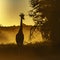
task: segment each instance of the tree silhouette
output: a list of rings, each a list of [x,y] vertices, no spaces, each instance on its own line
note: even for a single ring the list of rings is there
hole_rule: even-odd
[[[30,16],[31,16],[35,19],[33,20],[37,19],[38,21],[38,18],[43,17],[42,18],[42,20],[45,16],[48,20],[48,21],[44,23],[43,24],[41,27],[41,32],[43,37],[52,41],[52,42],[55,46],[56,44],[60,45],[60,27],[59,29],[60,23],[60,7],[59,9],[60,4],[60,0],[30,0],[31,6],[34,8],[30,11],[33,12],[33,16],[31,13]],[[39,16],[40,16],[41,17],[39,17]],[[40,18],[40,20],[41,20],[41,19]],[[43,23],[43,20],[42,21]]]

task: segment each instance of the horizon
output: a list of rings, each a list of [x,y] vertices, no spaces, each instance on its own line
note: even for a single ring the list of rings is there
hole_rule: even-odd
[[[16,27],[21,25],[4,25],[0,24],[0,27],[14,27],[15,26]],[[22,23],[24,24],[22,25],[30,26],[34,26],[34,23],[33,25],[29,24]]]

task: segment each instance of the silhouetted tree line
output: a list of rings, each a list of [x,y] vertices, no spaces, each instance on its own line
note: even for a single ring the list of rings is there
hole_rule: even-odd
[[[48,21],[44,23],[43,24],[41,27],[41,32],[43,37],[52,41],[52,44],[56,45],[60,45],[60,0],[30,0],[31,6],[32,7],[34,8],[30,11],[32,12],[30,16],[34,16],[32,17],[36,19],[36,17],[37,19],[39,15],[38,14],[39,12],[40,16],[40,17],[44,18],[45,16],[48,20]],[[41,13],[42,13],[42,14],[41,15]],[[40,24],[41,24],[41,23],[40,22]]]

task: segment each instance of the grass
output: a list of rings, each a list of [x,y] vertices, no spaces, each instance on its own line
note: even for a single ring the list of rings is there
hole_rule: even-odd
[[[49,46],[49,47],[45,44],[40,43],[42,44],[38,43],[35,43],[37,44],[32,44],[24,45],[21,47],[16,46],[18,45],[13,44],[9,44],[5,45],[1,44],[0,47],[0,60],[60,60],[60,49],[58,47],[56,50],[56,47]]]

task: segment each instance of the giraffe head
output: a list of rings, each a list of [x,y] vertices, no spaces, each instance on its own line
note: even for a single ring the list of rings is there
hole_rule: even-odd
[[[24,14],[22,12],[19,16],[23,19],[24,19]]]

